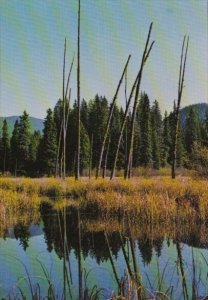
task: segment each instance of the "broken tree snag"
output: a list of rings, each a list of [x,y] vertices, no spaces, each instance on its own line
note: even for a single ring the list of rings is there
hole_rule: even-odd
[[[64,49],[64,53],[63,70],[63,102],[63,175],[62,175],[64,180],[65,179],[66,171],[66,125],[65,127],[66,119],[65,121],[66,116],[65,113],[66,109],[66,105],[65,88],[65,68],[66,50],[66,39],[65,37]]]
[[[117,144],[117,147],[114,159],[113,166],[111,172],[110,180],[111,179],[113,179],[115,175],[115,171],[118,157],[118,154],[122,138],[124,129],[125,127],[127,117],[132,98],[137,85],[138,81],[140,77],[140,73],[141,71],[140,69],[137,75],[133,85],[127,102],[122,124],[120,132],[119,137]],[[153,23],[151,23],[147,39],[147,41],[149,41],[151,30]],[[146,54],[148,55],[149,52],[153,45],[153,42],[149,50]],[[147,56],[145,56],[146,58],[147,60]],[[147,45],[147,42],[146,43]]]
[[[123,71],[122,75],[120,79],[114,96],[112,102],[110,106],[109,114],[105,132],[102,144],[100,155],[98,166],[96,172],[96,178],[100,177],[99,176],[102,162],[104,150],[105,148],[106,142],[109,132],[111,122],[114,110],[117,97],[119,90],[123,80],[123,78],[126,72],[129,61],[131,57],[131,55],[129,55]]]
[[[172,179],[174,179],[176,175],[175,172],[176,167],[177,147],[178,138],[179,124],[179,116],[181,101],[184,84],[185,69],[186,65],[187,54],[189,42],[189,36],[188,36],[186,41],[186,36],[184,36],[182,47],[180,63],[179,75],[178,90],[178,96],[177,105],[174,113],[175,115],[174,134],[173,146],[172,159],[172,169],[171,171]],[[186,43],[185,56],[184,53],[184,49]]]
[[[154,44],[154,41],[153,41],[148,49],[151,32],[153,23],[150,24],[150,25],[148,34],[145,46],[145,49],[144,49],[141,63],[139,73],[139,77],[137,83],[135,97],[134,103],[132,116],[131,121],[131,130],[130,139],[126,164],[124,172],[124,176],[125,180],[126,178],[131,176],[132,161],[133,151],[134,131],[135,121],[138,103],[138,99],[139,93],[142,77],[142,75],[145,63],[147,60],[149,56],[151,50]]]
[[[77,49],[77,145],[76,162],[75,179],[78,180],[80,176],[80,0],[78,2],[78,28]]]

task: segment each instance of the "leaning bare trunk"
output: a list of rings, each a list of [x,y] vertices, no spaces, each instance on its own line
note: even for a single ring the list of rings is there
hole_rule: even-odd
[[[62,174],[63,179],[65,179],[66,167],[66,163],[65,159],[66,155],[66,128],[65,124],[66,120],[65,119],[66,115],[65,114],[66,106],[65,99],[66,101],[65,94],[65,66],[66,48],[66,39],[65,37],[64,52],[63,70],[63,88],[62,92],[63,102],[63,176]]]
[[[131,128],[130,141],[128,151],[127,162],[124,174],[124,178],[130,177],[131,171],[131,165],[133,153],[133,147],[134,135],[134,131],[135,121],[138,103],[138,99],[141,81],[142,79],[142,75],[144,66],[147,59],[154,43],[154,40],[151,44],[149,48],[148,50],[148,48],[151,32],[153,23],[151,23],[150,26],[146,42],[145,47],[142,58],[139,74],[139,76],[136,89],[134,104],[132,117],[131,122]]]
[[[80,176],[80,0],[79,0],[78,5],[78,38],[77,43],[78,47],[77,56],[77,151],[76,168],[75,175],[75,179],[78,180]]]
[[[100,172],[102,161],[104,151],[106,142],[109,132],[111,122],[116,101],[119,90],[123,80],[123,78],[126,72],[127,68],[131,55],[129,55],[121,77],[117,87],[116,92],[112,101],[110,108],[108,119],[106,127],[106,129],[103,140],[101,149],[99,161],[98,166],[96,172],[96,178],[98,178]]]
[[[180,69],[179,74],[178,93],[178,98],[177,105],[175,113],[175,128],[173,145],[172,162],[172,179],[174,179],[176,175],[175,172],[176,165],[177,147],[178,138],[179,124],[179,117],[180,107],[183,89],[184,79],[186,62],[188,47],[189,41],[189,37],[187,38],[185,54],[185,57],[183,57],[184,55],[184,47],[186,39],[186,36],[184,36],[181,54]]]
[[[134,83],[132,87],[130,95],[126,105],[126,108],[123,121],[122,124],[118,141],[117,146],[116,152],[114,160],[113,167],[111,173],[111,180],[115,175],[116,164],[117,162],[119,149],[123,134],[123,131],[125,127],[127,116],[129,108],[134,91],[136,87],[141,79],[141,68],[138,73]],[[152,43],[148,51],[147,51],[146,47],[144,48],[146,49],[144,59],[144,63],[145,63],[147,59],[152,48],[154,42],[152,42]],[[147,47],[151,31],[152,25],[154,23],[152,23],[151,22],[146,44]]]

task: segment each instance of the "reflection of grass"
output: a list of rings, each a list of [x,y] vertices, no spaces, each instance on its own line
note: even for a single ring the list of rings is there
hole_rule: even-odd
[[[120,178],[112,181],[100,179],[94,180],[83,179],[77,182],[73,178],[69,178],[65,181],[53,178],[32,179],[26,178],[0,178],[0,188],[3,199],[0,203],[0,209],[2,214],[5,208],[6,199],[11,197],[12,201],[7,206],[7,210],[11,206],[16,206],[17,199],[19,196],[18,205],[23,204],[23,208],[28,205],[30,206],[37,203],[38,196],[48,196],[56,199],[65,197],[70,198],[69,204],[78,204],[84,209],[88,209],[103,213],[115,214],[126,212],[143,219],[151,221],[163,220],[175,220],[176,218],[183,222],[196,220],[204,222],[208,219],[208,201],[207,197],[208,191],[208,182],[204,180],[194,179],[187,177],[179,177],[173,180],[166,176],[157,176],[150,178],[142,177],[129,180],[124,180]],[[175,202],[176,197],[185,196],[188,195],[199,200],[199,212],[187,201],[178,208]]]
[[[39,218],[40,197],[36,194],[29,195],[24,192],[20,193],[15,191],[9,190],[4,190],[0,189],[0,236],[3,235],[6,228],[13,226],[19,222],[23,224],[27,224],[32,221],[36,222]]]

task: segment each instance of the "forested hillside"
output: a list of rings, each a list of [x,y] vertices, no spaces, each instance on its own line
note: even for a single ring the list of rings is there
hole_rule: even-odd
[[[11,137],[15,122],[20,119],[20,116],[11,116],[9,117],[0,117],[0,133],[2,128],[4,119],[6,119],[8,127],[9,134]],[[29,116],[31,133],[38,130],[41,132],[42,132],[43,128],[43,120],[41,119]]]
[[[4,119],[1,130],[0,159],[0,168],[1,172],[10,172],[14,175],[21,175],[36,176],[60,174],[62,170],[63,154],[63,136],[62,132],[63,106],[63,101],[59,100],[53,110],[48,109],[44,124],[43,133],[39,130],[33,131],[32,118],[25,112],[15,123],[10,138],[9,131],[8,119]],[[172,160],[172,155],[174,134],[175,112],[166,113],[162,116],[159,103],[155,100],[151,106],[147,93],[142,93],[138,99],[138,105],[135,122],[135,130],[133,147],[132,164],[133,168],[144,167],[159,169],[170,165]],[[81,124],[80,167],[81,174],[88,174],[89,169],[95,169],[98,165],[101,149],[110,107],[109,103],[105,97],[96,95],[95,98],[89,101],[82,100],[81,105]],[[202,103],[181,109],[178,141],[177,148],[177,166],[192,167],[194,162],[193,153],[207,147],[208,135],[208,104]],[[102,161],[103,175],[105,175],[106,169],[111,170],[113,165],[118,142],[119,135],[124,114],[124,109],[116,105],[114,110],[106,145]],[[67,125],[66,132],[66,173],[73,176],[76,163],[76,130],[77,108],[76,101],[70,109],[68,103],[67,101],[66,114]],[[117,169],[121,169],[125,166],[127,154],[127,150],[129,146],[129,138],[131,113],[129,113],[119,150]],[[42,123],[38,121],[39,127]]]

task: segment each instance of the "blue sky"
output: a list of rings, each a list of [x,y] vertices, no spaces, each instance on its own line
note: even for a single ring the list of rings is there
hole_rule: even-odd
[[[172,110],[173,100],[177,98],[177,87],[181,47],[184,34],[189,34],[190,40],[185,78],[185,87],[182,100],[182,106],[199,102],[208,102],[208,41],[207,0],[201,0],[85,0],[81,0],[81,97],[87,100],[92,99],[96,93],[107,96],[108,101],[112,99],[119,79],[128,55],[132,55],[128,70],[128,91],[129,91],[138,70],[150,22],[153,21],[152,39],[156,42],[145,67],[141,88],[146,91],[151,101],[158,99],[162,112]],[[44,118],[48,107],[53,107],[62,94],[62,71],[64,38],[67,37],[67,70],[77,47],[77,0],[0,0],[0,58],[1,62],[0,71],[0,116],[21,115],[24,109],[32,116]],[[76,99],[76,65],[75,63],[71,82],[72,100]],[[119,93],[118,104],[124,104],[124,87]]]

